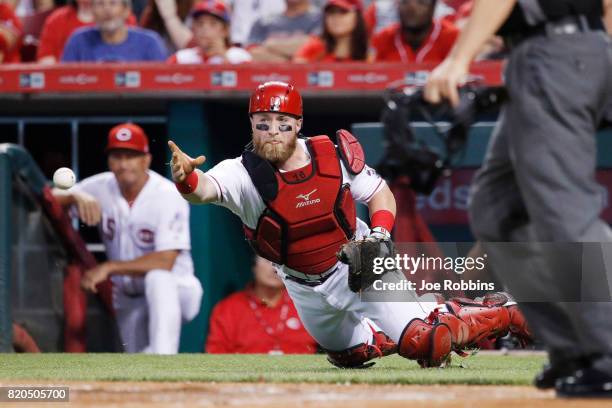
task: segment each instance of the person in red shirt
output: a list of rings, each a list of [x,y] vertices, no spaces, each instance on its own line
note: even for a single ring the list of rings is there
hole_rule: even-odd
[[[228,63],[237,64],[252,61],[251,55],[245,50],[239,47],[231,46],[230,39],[230,14],[226,5],[220,0],[202,0],[195,4],[191,12],[193,37],[196,47],[182,49],[171,56],[167,62],[173,64],[197,64],[206,63],[211,64]]]
[[[0,64],[15,63],[20,61],[20,52],[22,32],[22,24],[15,14],[10,4],[0,1]]]
[[[217,304],[213,310],[210,320],[210,328],[206,346],[206,353],[230,353],[307,354],[316,352],[316,344],[312,337],[307,333],[298,316],[297,312],[281,280],[277,275],[274,267],[269,261],[257,256],[253,265],[254,282],[242,291],[232,294]]]
[[[323,26],[323,32],[321,36],[313,36],[298,50],[294,57],[293,61],[298,63],[321,62],[361,61],[366,60],[368,45],[368,38],[366,26],[362,12],[362,5],[361,0],[328,0],[324,7]]]
[[[51,13],[44,23],[37,52],[37,62],[47,64],[53,64],[60,61],[65,44],[72,33],[79,28],[94,25],[94,19],[91,0],[70,0],[67,5],[60,7]],[[128,25],[133,26],[137,23],[134,16],[131,12],[127,22]]]
[[[373,37],[372,42],[373,54],[370,58],[377,62],[394,62],[417,63],[430,62],[439,63],[447,56],[459,34],[458,29],[448,21],[442,20],[433,20],[436,0],[398,0],[398,9],[400,22],[393,24],[382,30]]]

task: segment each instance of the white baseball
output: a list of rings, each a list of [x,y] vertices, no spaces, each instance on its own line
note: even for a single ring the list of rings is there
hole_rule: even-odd
[[[57,188],[64,189],[69,189],[74,185],[76,180],[74,172],[69,168],[63,167],[56,170],[53,176],[53,180],[54,184]]]

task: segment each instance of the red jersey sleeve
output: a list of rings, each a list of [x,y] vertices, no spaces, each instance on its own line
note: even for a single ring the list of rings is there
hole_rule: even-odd
[[[293,58],[302,58],[310,62],[315,62],[320,60],[324,57],[325,53],[325,45],[323,41],[317,36],[312,36],[295,54]]]

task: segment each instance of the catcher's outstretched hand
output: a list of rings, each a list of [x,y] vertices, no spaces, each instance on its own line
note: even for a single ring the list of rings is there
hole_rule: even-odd
[[[182,183],[190,173],[191,173],[199,166],[203,164],[206,160],[205,156],[201,155],[194,159],[183,152],[180,149],[171,139],[167,144],[172,152],[171,166],[173,182]]]

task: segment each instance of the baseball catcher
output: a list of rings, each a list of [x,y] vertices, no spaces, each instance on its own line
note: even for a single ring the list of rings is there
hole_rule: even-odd
[[[479,302],[457,299],[446,302],[437,300],[433,295],[419,298],[412,292],[404,302],[365,302],[358,293],[369,287],[374,279],[373,264],[375,257],[394,256],[390,232],[393,228],[396,206],[394,197],[384,180],[365,163],[364,153],[357,139],[345,129],[336,132],[336,144],[326,135],[304,138],[300,133],[303,124],[301,95],[292,85],[280,82],[267,82],[257,87],[250,99],[249,112],[253,140],[240,157],[222,161],[205,173],[195,168],[205,162],[204,156],[193,158],[184,153],[171,140],[173,179],[185,199],[195,204],[213,203],[228,208],[241,219],[246,237],[256,253],[274,263],[296,307],[305,328],[327,352],[329,361],[341,368],[363,368],[373,365],[372,359],[396,353],[419,362],[424,368],[444,364],[452,350],[460,351],[484,338],[506,335],[509,331],[525,339],[530,335],[523,318],[513,302],[502,294],[492,295]],[[356,216],[355,202],[365,203],[369,208],[371,228]]]

